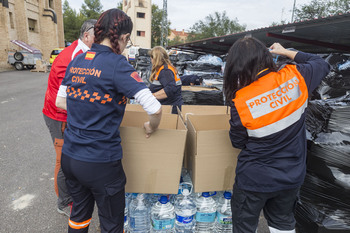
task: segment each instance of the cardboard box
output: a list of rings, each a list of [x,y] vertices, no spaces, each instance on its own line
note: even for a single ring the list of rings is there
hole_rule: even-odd
[[[230,109],[228,106],[224,106],[220,105],[221,106],[215,105],[182,105],[181,110],[181,116],[186,124],[188,114],[189,115],[226,115],[224,114],[230,115]]]
[[[125,111],[130,111],[145,112],[145,111],[141,105],[139,104],[126,104],[126,108]],[[172,110],[172,106],[170,105],[162,105],[162,113],[168,113],[170,114]]]
[[[239,149],[233,148],[229,136],[229,123],[230,115],[188,115],[187,127],[188,131],[186,146],[186,154],[187,164],[190,171],[195,192],[201,192],[218,191],[231,190],[233,186],[235,175],[235,170],[237,162],[237,158],[240,151]]]
[[[123,155],[122,163],[127,177],[126,192],[135,193],[150,193],[177,194],[178,190],[183,160],[187,130],[181,118],[175,114],[162,114],[161,122],[158,130],[152,134],[150,138],[146,138],[143,127],[143,123],[149,120],[146,112],[126,111],[120,128],[120,132],[122,141]]]
[[[180,110],[181,114],[180,115],[185,123],[186,126],[187,124],[188,115],[230,115],[230,109],[228,106],[218,105],[182,105],[181,112]],[[189,167],[188,163],[189,161],[187,154],[185,150],[184,161],[184,167],[188,169]]]

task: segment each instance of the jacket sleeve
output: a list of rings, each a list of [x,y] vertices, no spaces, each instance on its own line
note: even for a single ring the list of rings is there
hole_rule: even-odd
[[[231,118],[229,122],[230,122],[230,129],[229,134],[231,142],[233,146],[233,147],[241,149],[245,148],[246,144],[248,140],[248,136],[246,128],[243,126],[236,108],[233,102],[233,105],[231,107]]]
[[[298,52],[294,60],[297,64],[297,68],[300,73],[304,78],[308,88],[309,95],[312,93],[321,82],[324,77],[329,73],[330,69],[330,65],[323,59],[320,56],[312,54],[300,52]]]
[[[159,82],[161,83],[164,88],[164,91],[168,97],[168,98],[173,96],[175,95],[177,91],[174,74],[173,73],[171,70],[166,69],[161,71],[158,78]]]

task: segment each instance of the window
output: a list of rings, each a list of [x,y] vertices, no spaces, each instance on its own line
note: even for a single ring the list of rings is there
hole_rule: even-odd
[[[145,18],[145,13],[139,12],[137,12],[137,18]]]
[[[49,6],[49,8],[54,9],[54,0],[48,0]]]
[[[9,12],[9,16],[10,24],[11,29],[14,29],[14,25],[13,14],[12,12]]]
[[[137,31],[137,36],[145,37],[145,31]]]
[[[32,19],[28,18],[28,23],[29,31],[32,32],[38,32],[37,29],[37,20]]]
[[[139,2],[138,6],[141,7],[145,7],[144,1],[142,0],[137,1]]]

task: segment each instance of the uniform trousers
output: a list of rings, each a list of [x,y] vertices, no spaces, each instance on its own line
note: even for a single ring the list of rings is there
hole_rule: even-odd
[[[231,202],[233,233],[255,233],[258,225],[261,210],[263,210],[264,216],[267,221],[268,226],[283,231],[290,231],[294,229],[296,222],[294,216],[294,212],[296,205],[300,187],[293,189],[265,193],[259,192],[254,192],[243,190],[234,185]]]
[[[69,191],[73,199],[73,204],[71,214],[69,221],[68,233],[87,233],[91,220],[95,202],[98,208],[98,214],[102,233],[123,233],[125,201],[125,187],[126,179],[121,160],[105,163],[87,162],[76,160],[62,153],[62,158],[61,163],[63,171],[66,176],[66,183]]]

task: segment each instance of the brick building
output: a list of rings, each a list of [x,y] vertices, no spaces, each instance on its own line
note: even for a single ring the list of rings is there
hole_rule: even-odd
[[[123,0],[123,10],[131,19],[133,23],[133,30],[131,36],[131,40],[135,46],[143,48],[151,48],[151,31],[152,9],[151,0]]]
[[[187,38],[189,34],[188,33],[184,31],[184,29],[181,31],[176,31],[176,29],[172,30],[171,31],[169,37],[168,35],[168,40],[170,41],[175,39],[176,38],[177,38],[183,42],[186,42]]]
[[[0,41],[0,68],[7,68],[11,67],[7,63],[7,52],[13,50],[20,50],[22,49],[10,42],[10,40],[20,40],[42,51],[43,60],[48,61],[52,50],[57,47],[64,47],[64,32],[63,25],[62,4],[62,0],[0,0],[0,30],[2,33],[2,37]]]

